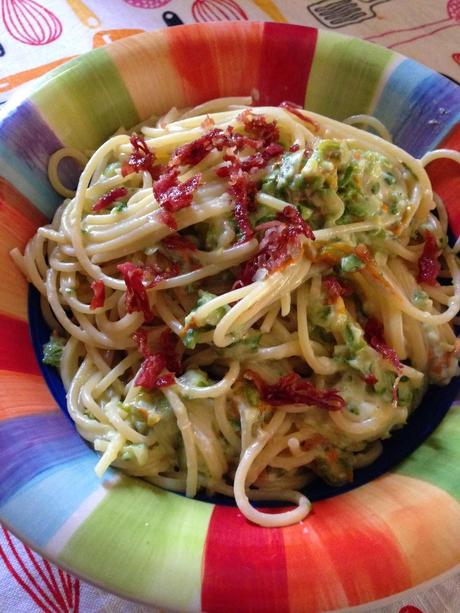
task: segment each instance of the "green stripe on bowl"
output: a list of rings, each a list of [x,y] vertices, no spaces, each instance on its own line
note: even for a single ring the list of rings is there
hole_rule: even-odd
[[[105,49],[101,48],[93,51],[54,70],[42,81],[37,91],[30,97],[38,107],[43,117],[65,145],[85,149],[92,149],[97,147],[121,126],[128,128],[139,122],[139,118],[130,95],[120,74]]]
[[[393,59],[395,54],[390,51],[366,42],[330,32],[319,31],[318,41],[306,92],[305,108],[317,112],[335,119],[342,120],[353,114],[368,112],[372,110],[375,95],[388,63]]]
[[[454,404],[434,433],[396,468],[394,472],[426,481],[443,489],[455,498],[460,501],[460,479],[459,475],[460,457],[460,405]]]
[[[82,576],[102,585],[107,589],[137,600],[144,601],[179,610],[200,610],[203,553],[209,522],[214,506],[155,488],[137,479],[123,477],[109,492],[74,533],[58,556],[58,561]]]

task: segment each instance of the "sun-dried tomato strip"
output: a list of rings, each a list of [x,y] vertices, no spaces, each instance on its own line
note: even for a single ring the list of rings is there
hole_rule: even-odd
[[[420,283],[425,283],[433,286],[437,284],[437,277],[440,272],[440,264],[438,260],[440,253],[435,236],[428,229],[424,233],[425,242],[423,250],[418,262],[418,270],[417,281]]]
[[[93,296],[89,308],[93,310],[104,306],[105,298],[105,288],[104,284],[102,280],[96,280],[91,283],[91,288],[93,292]]]
[[[178,263],[173,262],[169,262],[166,268],[161,268],[156,265],[144,265],[143,268],[144,276],[143,278],[145,286],[148,290],[153,288],[163,281],[178,275],[180,271]]]
[[[300,236],[303,235],[310,239],[314,239],[314,235],[309,225],[303,220],[295,207],[288,204],[278,216],[276,224],[269,224],[259,245],[259,252],[244,264],[239,278],[235,283],[234,288],[243,286],[252,283],[255,273],[261,268],[271,273],[281,269],[301,256],[302,250]]]
[[[161,353],[156,353],[148,356],[141,365],[134,383],[137,386],[141,386],[147,390],[151,390],[157,387],[157,380],[166,366],[166,361],[164,357]]]
[[[177,223],[174,216],[174,213],[184,208],[189,207],[192,203],[194,193],[201,182],[201,174],[199,173],[191,178],[183,182],[178,181],[178,169],[170,169],[154,183],[153,187],[154,195],[162,210],[161,220],[172,229],[177,229]]]
[[[229,184],[228,193],[234,198],[235,202],[233,212],[235,219],[241,234],[240,242],[245,242],[251,239],[254,235],[254,231],[251,225],[249,217],[249,212],[252,207],[253,199],[257,190],[256,184],[249,179],[246,173],[239,173],[230,179]]]
[[[162,244],[168,249],[181,252],[182,251],[196,251],[197,247],[193,241],[179,234],[172,234],[162,240]]]
[[[150,321],[153,317],[146,290],[154,287],[163,281],[179,274],[179,266],[175,263],[170,263],[166,269],[161,269],[155,265],[136,265],[129,261],[117,265],[117,269],[121,272],[126,285],[125,303],[127,312],[130,313],[138,311],[143,312],[145,321]]]
[[[129,314],[138,311],[143,312],[145,321],[150,321],[153,317],[150,307],[146,289],[143,282],[144,276],[144,271],[142,267],[138,266],[131,262],[125,262],[116,266],[121,273],[126,284],[125,303],[126,309]]]
[[[323,278],[322,283],[325,290],[328,298],[328,302],[332,304],[336,303],[340,297],[349,295],[352,293],[352,289],[336,277],[332,276],[327,277]]]
[[[279,130],[275,121],[269,123],[263,115],[253,113],[251,110],[247,109],[240,114],[237,119],[243,123],[245,130],[248,134],[256,139],[261,140],[264,146],[279,140]]]
[[[174,384],[175,382],[175,378],[173,373],[169,372],[158,377],[155,382],[155,387],[160,388],[168,387]]]
[[[225,147],[230,145],[229,138],[229,134],[218,128],[214,128],[202,136],[189,143],[187,143],[177,148],[173,153],[170,164],[171,166],[184,165],[195,165],[202,161],[211,150],[216,149],[220,151]]]
[[[111,190],[102,196],[92,207],[92,212],[98,212],[108,208],[112,205],[117,201],[127,196],[129,191],[124,187],[116,187]]]
[[[378,382],[378,380],[377,378],[373,373],[369,374],[364,377],[364,382],[365,380],[366,384],[371,385],[371,386]]]
[[[133,148],[133,151],[125,164],[123,164],[121,170],[122,176],[126,176],[133,173],[148,172],[154,180],[158,178],[160,172],[163,167],[159,165],[154,165],[156,157],[154,152],[149,150],[144,138],[142,135],[133,134],[130,138],[130,142]]]
[[[265,167],[271,159],[279,155],[284,152],[284,148],[279,143],[271,143],[264,150],[259,151],[240,162],[240,168],[245,172],[251,173],[251,171],[261,169]]]
[[[313,119],[303,113],[303,107],[292,102],[288,101],[284,101],[279,104],[279,107],[283,108],[295,116],[302,121],[311,125],[315,128],[315,131],[319,131],[320,127],[318,123]]]
[[[367,320],[364,330],[365,339],[371,347],[372,347],[394,366],[398,372],[402,370],[402,365],[395,350],[388,346],[385,342],[383,334],[384,332],[384,328],[382,324],[378,319],[372,317]]]
[[[292,205],[287,205],[282,212],[277,215],[278,220],[286,222],[288,225],[288,231],[293,235],[297,235],[304,234],[307,239],[316,240],[312,229],[308,223],[302,218],[297,208]]]
[[[251,370],[246,370],[244,374],[244,378],[253,382],[257,389],[263,401],[272,406],[280,406],[290,404],[303,404],[313,406],[330,411],[337,411],[342,410],[345,406],[345,401],[335,389],[320,389],[315,387],[313,383],[294,372],[281,377],[275,384],[267,384],[258,374]]]
[[[141,366],[135,381],[135,385],[141,386],[148,390],[169,386],[175,383],[174,374],[181,374],[183,370],[179,354],[176,350],[178,342],[177,337],[168,329],[161,333],[159,340],[160,351],[153,353],[148,343],[148,330],[144,328],[140,328],[133,334],[133,338],[138,346],[138,350],[145,359]],[[169,372],[161,374],[167,368]]]

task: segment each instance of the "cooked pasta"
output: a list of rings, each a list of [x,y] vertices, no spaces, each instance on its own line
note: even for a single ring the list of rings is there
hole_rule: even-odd
[[[353,480],[353,470],[374,461],[381,451],[380,441],[405,424],[430,382],[445,385],[458,373],[458,344],[452,323],[460,307],[460,274],[457,257],[447,243],[447,217],[441,201],[434,194],[423,164],[446,154],[459,161],[459,154],[442,150],[418,160],[381,137],[285,103],[277,107],[252,107],[250,98],[214,100],[194,109],[171,112],[130,134],[118,132],[90,156],[65,149],[51,158],[50,181],[67,197],[49,225],[39,229],[22,254],[14,249],[12,256],[43,297],[47,319],[54,331],[44,349],[44,362],[58,366],[67,392],[67,407],[79,433],[101,454],[95,470],[100,476],[111,464],[161,487],[194,497],[199,490],[233,496],[243,515],[262,526],[281,526],[304,519],[312,506],[302,491],[316,475],[335,486]],[[59,183],[58,162],[68,154],[84,165],[75,195]],[[249,500],[277,500],[295,504],[290,510],[267,514],[252,505]],[[388,134],[378,121],[358,115],[349,122],[369,125],[381,135]]]

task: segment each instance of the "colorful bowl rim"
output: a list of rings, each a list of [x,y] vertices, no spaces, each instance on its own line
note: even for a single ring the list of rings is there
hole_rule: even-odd
[[[181,610],[231,611],[303,611],[332,610],[369,604],[415,587],[451,571],[460,561],[460,445],[460,406],[456,400],[438,428],[413,454],[380,478],[357,489],[316,503],[312,515],[298,525],[275,529],[263,529],[247,523],[236,508],[187,499],[111,470],[102,482],[93,475],[94,456],[59,409],[42,378],[29,335],[27,286],[5,254],[14,244],[22,247],[38,225],[42,224],[60,200],[47,182],[46,167],[49,154],[64,145],[91,149],[122,125],[130,126],[169,107],[191,105],[219,95],[243,94],[256,87],[262,104],[277,104],[287,97],[309,109],[340,119],[358,112],[369,112],[381,119],[401,146],[417,157],[437,145],[460,150],[460,88],[433,71],[401,55],[356,38],[298,25],[246,22],[188,25],[137,35],[92,51],[58,68],[6,104],[0,115],[0,238],[3,251],[5,287],[0,288],[0,328],[4,350],[0,359],[0,446],[4,452],[0,481],[0,516],[4,524],[39,553],[94,584],[133,600]],[[460,210],[455,199],[460,190],[458,171],[449,162],[430,166],[431,182],[446,204],[453,232],[460,232]],[[72,165],[62,169],[68,180],[76,177]],[[190,64],[194,53],[208,61]],[[84,92],[93,86],[91,101]]]

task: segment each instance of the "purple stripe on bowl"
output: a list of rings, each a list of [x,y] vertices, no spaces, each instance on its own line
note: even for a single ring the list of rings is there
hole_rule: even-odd
[[[3,119],[0,125],[0,139],[4,148],[18,161],[23,163],[34,172],[34,180],[41,179],[48,184],[47,166],[50,155],[64,146],[62,142],[48,125],[32,102],[25,101],[13,110]],[[80,172],[78,165],[74,162],[65,161],[60,168],[60,178],[66,185],[75,186]],[[14,165],[14,161],[7,159],[8,164]]]
[[[0,465],[0,505],[39,474],[43,472],[52,470],[58,466],[91,453],[84,441],[77,435],[74,428],[62,414],[47,414],[30,416],[6,420],[0,423],[0,448],[2,452],[2,461]]]

